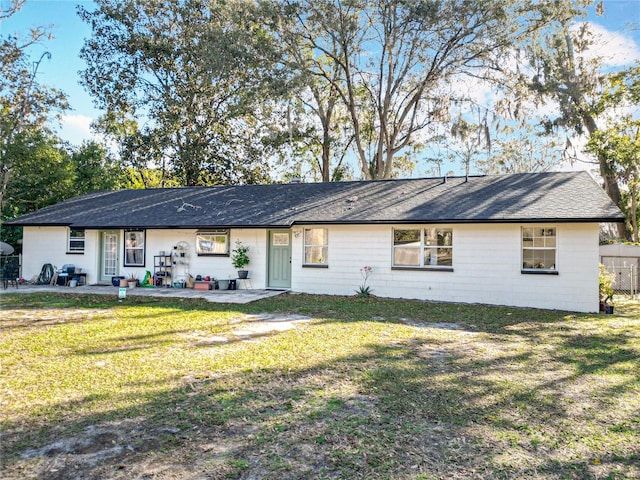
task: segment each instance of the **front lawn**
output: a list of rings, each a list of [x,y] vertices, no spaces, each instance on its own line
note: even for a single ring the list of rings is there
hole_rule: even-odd
[[[48,294],[10,295],[1,295],[0,407],[2,412],[1,477],[63,479],[150,478],[335,479],[640,478],[640,303],[618,303],[615,315],[586,315],[513,308],[287,294],[247,305],[222,305],[190,300],[141,297],[122,301],[108,297]],[[255,315],[269,313],[272,319]]]

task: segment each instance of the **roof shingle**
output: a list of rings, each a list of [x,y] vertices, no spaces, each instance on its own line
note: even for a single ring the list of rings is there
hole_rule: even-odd
[[[585,172],[554,172],[485,176],[323,183],[257,185],[106,191],[88,193],[4,223],[8,225],[34,226],[61,225],[82,228],[176,228],[287,227],[296,224],[445,223],[499,223],[553,221],[572,222],[600,222],[623,221],[624,216],[592,178]]]

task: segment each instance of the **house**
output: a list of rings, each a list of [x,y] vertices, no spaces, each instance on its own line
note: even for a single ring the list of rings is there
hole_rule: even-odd
[[[504,305],[589,312],[598,311],[598,222],[620,222],[625,217],[586,172],[568,172],[328,183],[254,185],[110,191],[92,192],[23,216],[5,224],[23,226],[23,276],[30,278],[38,274],[43,264],[82,266],[89,283],[110,283],[112,277],[137,272],[138,276],[170,264],[173,280],[189,274],[226,278],[236,278],[229,256],[237,239],[250,247],[250,278],[254,288],[288,289],[298,292],[350,295],[362,284],[361,268],[368,265],[374,269],[368,283],[377,296]],[[171,263],[161,257],[181,252]]]

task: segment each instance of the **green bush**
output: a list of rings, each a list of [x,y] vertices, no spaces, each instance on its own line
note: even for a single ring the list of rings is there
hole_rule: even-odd
[[[609,272],[603,264],[599,264],[599,287],[600,301],[606,303],[609,301],[613,301],[613,297],[614,293],[612,284],[614,279],[614,274]]]

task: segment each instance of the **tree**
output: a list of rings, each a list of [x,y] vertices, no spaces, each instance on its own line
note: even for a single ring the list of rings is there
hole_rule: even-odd
[[[7,190],[7,198],[5,214],[9,219],[20,215],[31,212],[74,196],[76,191],[76,179],[69,153],[60,143],[59,139],[43,130],[39,131],[31,130],[20,134],[13,143],[9,154],[15,159],[15,170]]]
[[[274,32],[281,46],[280,55],[282,64],[291,78],[287,85],[288,89],[285,100],[288,104],[286,110],[285,128],[280,135],[281,145],[287,144],[293,150],[290,161],[297,165],[297,170],[302,171],[302,163],[309,163],[314,178],[325,182],[341,180],[347,175],[348,169],[345,163],[348,150],[353,140],[353,135],[344,131],[348,122],[347,113],[341,101],[339,93],[333,84],[324,82],[323,77],[330,78],[334,83],[340,81],[340,70],[337,64],[330,62],[318,62],[298,31],[299,25],[291,5],[286,2],[265,2],[263,5],[266,18],[272,18],[267,23],[269,29]],[[315,25],[309,24],[306,28],[313,29]]]
[[[0,10],[0,21],[11,16],[21,9],[21,8],[26,2],[26,0],[8,0]]]
[[[251,1],[171,0],[163,3],[150,0],[98,0],[98,9],[92,12],[81,6],[78,15],[92,27],[93,36],[85,42],[81,55],[89,67],[82,73],[82,82],[100,107],[106,110],[110,121],[129,122],[118,131],[123,157],[133,168],[153,164],[183,185],[199,185],[225,183],[253,183],[267,179],[260,128],[256,115],[264,98],[264,86],[278,78],[268,66],[273,51],[271,40],[259,25]],[[112,126],[104,131],[112,135],[116,129]]]
[[[608,85],[606,78],[616,74],[606,73],[602,57],[593,55],[594,37],[588,23],[575,24],[575,16],[593,1],[582,0],[576,4],[578,10],[571,12],[552,29],[541,32],[515,50],[525,62],[515,71],[499,70],[510,79],[511,94],[509,108],[515,115],[524,103],[532,101],[538,105],[551,103],[557,106],[559,114],[546,116],[542,123],[548,134],[563,128],[588,138],[598,134],[600,121],[611,111],[612,103],[603,99],[612,99],[616,96],[607,93]],[[598,149],[597,160],[604,189],[613,202],[622,208],[623,203],[615,167],[608,156]],[[627,236],[622,223],[617,234],[623,238]],[[602,13],[602,2],[597,6]]]
[[[626,184],[626,191],[621,191],[621,204],[628,220],[633,242],[640,242],[639,234],[638,219],[640,212],[640,120],[633,120],[628,117],[619,120],[609,128],[596,131],[590,138],[587,144],[586,150],[594,154],[599,158],[606,158],[607,164],[611,166],[617,179]]]
[[[414,146],[421,143],[418,135],[431,123],[440,121],[446,115],[449,99],[444,93],[443,85],[457,75],[478,74],[489,59],[548,23],[560,8],[544,2],[529,1],[459,0],[445,0],[438,2],[407,2],[403,0],[356,0],[345,2],[330,0],[289,0],[286,11],[294,20],[288,30],[307,55],[295,65],[302,71],[321,80],[325,90],[335,89],[349,116],[349,124],[361,173],[365,179],[391,178],[400,157],[406,162]]]
[[[604,91],[600,98],[596,107],[598,111],[606,112],[615,109],[616,115],[609,115],[607,128],[595,131],[590,137],[586,147],[586,151],[595,154],[601,163],[605,162],[612,171],[612,176],[627,189],[621,191],[621,200],[619,205],[626,214],[631,236],[635,243],[639,241],[638,217],[640,213],[640,120],[637,108],[640,103],[640,62],[632,66],[608,77]],[[635,115],[622,113],[627,107],[635,111]]]
[[[73,172],[74,191],[77,195],[90,192],[96,190],[108,190],[120,188],[127,186],[125,175],[116,161],[110,157],[105,146],[93,141],[86,141],[80,146],[71,150],[70,157],[70,161]]]
[[[14,170],[6,189],[5,202],[1,213],[3,218],[13,218],[82,194],[97,190],[106,190],[127,186],[125,178],[118,165],[107,155],[105,147],[94,142],[86,142],[78,147],[70,147],[45,129],[37,130],[32,129],[15,136],[8,153],[14,161]],[[17,227],[3,228],[3,238],[14,245],[21,236],[21,228]]]
[[[0,211],[4,211],[8,187],[20,160],[25,158],[13,156],[13,152],[20,149],[26,135],[32,135],[33,131],[43,130],[50,121],[68,107],[66,97],[61,91],[38,84],[37,75],[41,62],[51,56],[45,52],[35,62],[31,62],[28,53],[29,47],[50,37],[43,29],[33,29],[27,38],[23,40],[11,35],[0,38],[0,66],[2,73],[0,79]],[[0,21],[18,11],[24,2],[15,0],[0,12]]]
[[[562,149],[555,139],[550,139],[535,132],[530,128],[523,128],[505,127],[492,141],[492,147],[491,154],[485,159],[476,160],[476,168],[480,173],[489,174],[540,172],[550,171],[560,163],[562,154]]]

